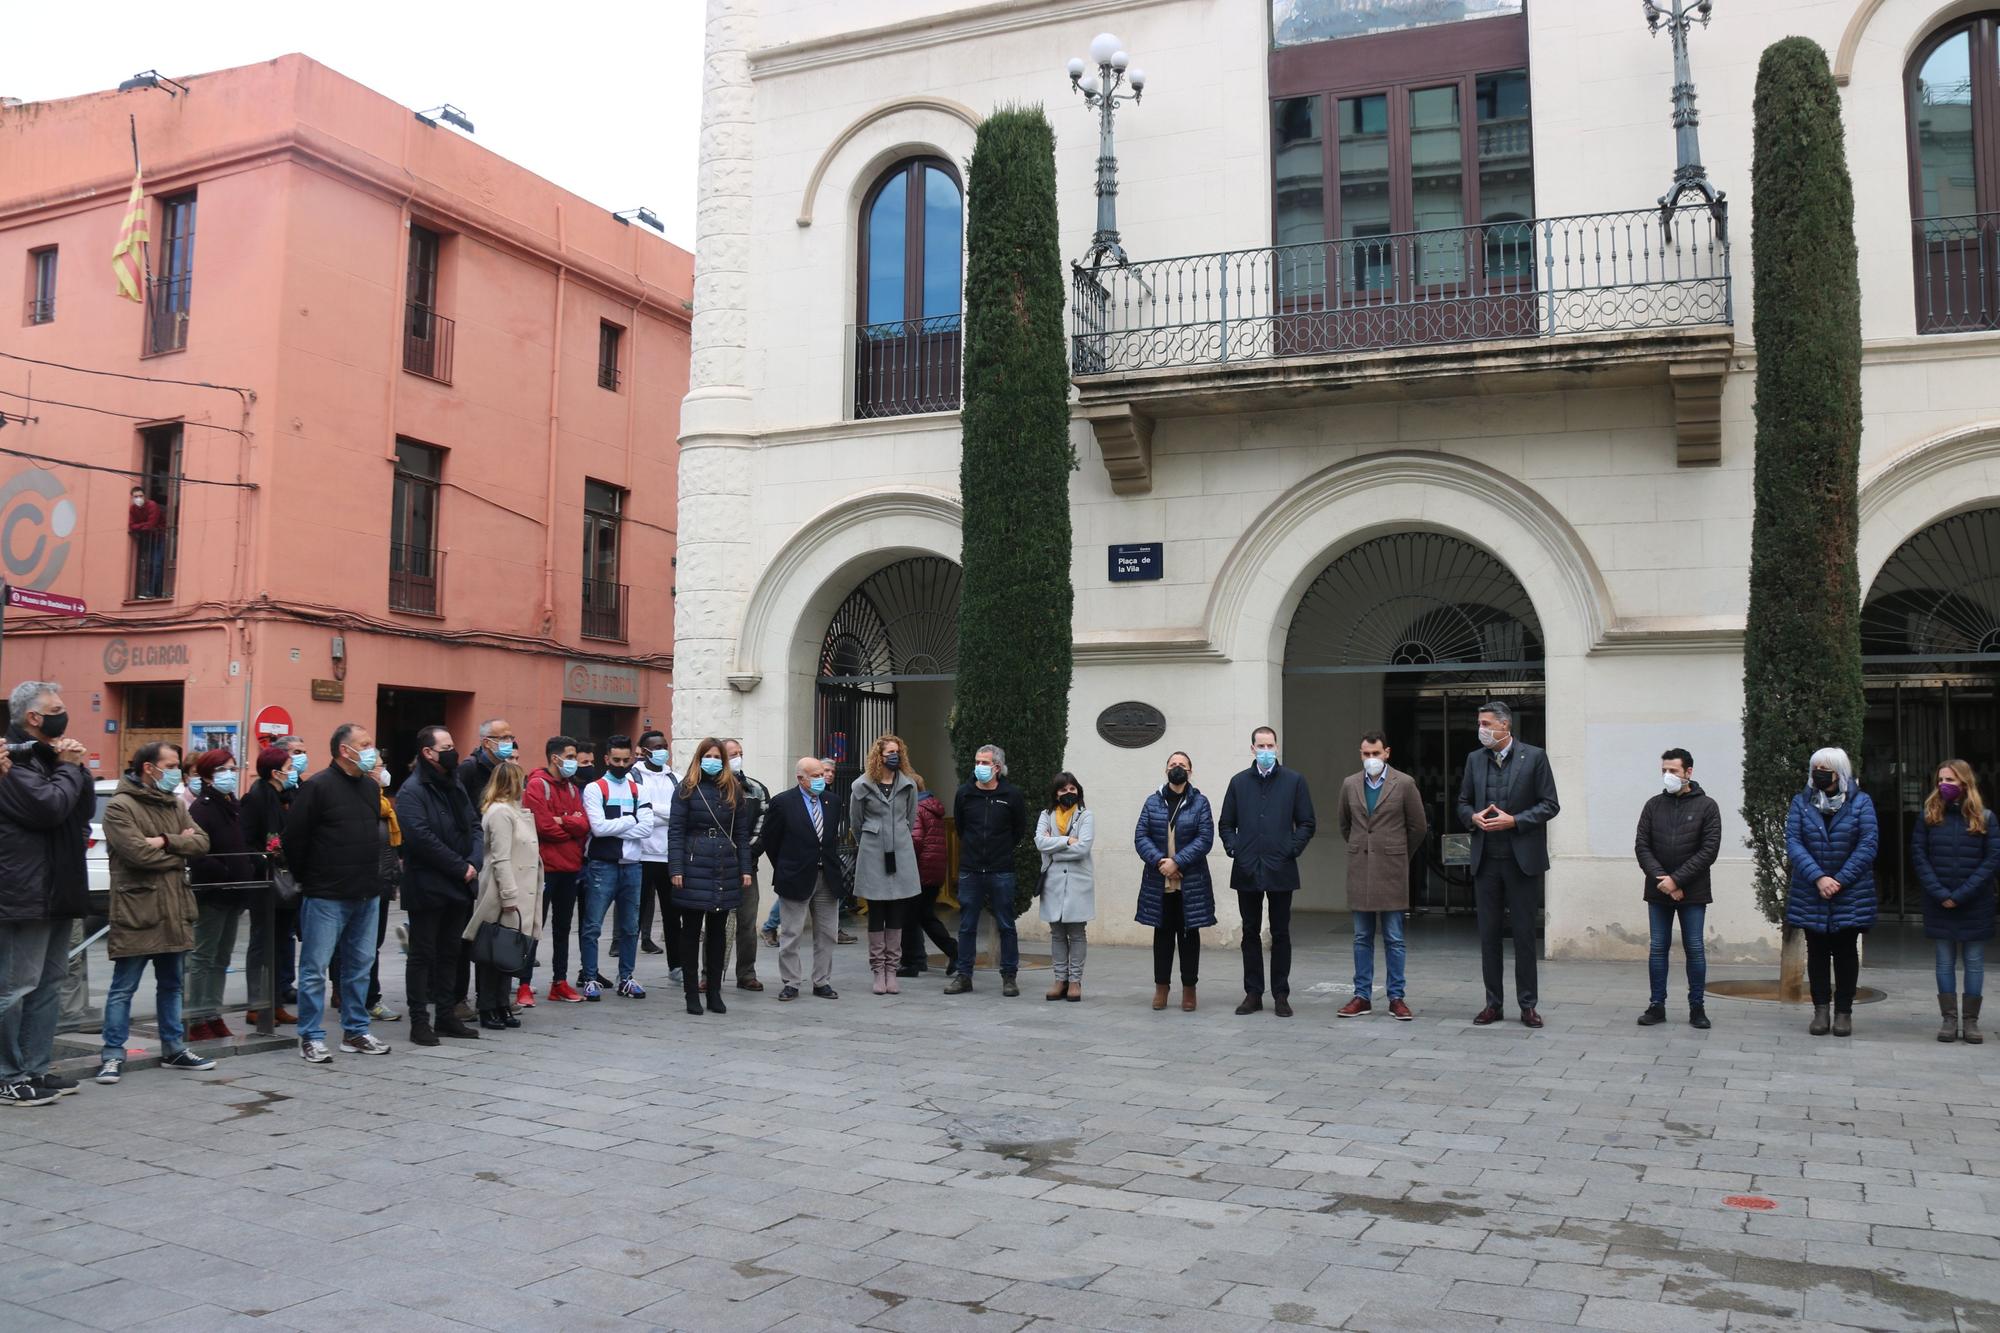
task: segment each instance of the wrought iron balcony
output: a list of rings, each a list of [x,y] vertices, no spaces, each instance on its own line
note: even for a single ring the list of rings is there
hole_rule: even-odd
[[[153,279],[147,284],[145,310],[145,355],[151,355],[180,350],[186,348],[191,310],[191,272]]]
[[[1918,333],[1929,334],[2000,329],[2000,212],[1914,220],[1913,235]]]
[[[390,549],[389,606],[392,611],[434,617],[443,616],[441,598],[445,552],[431,547],[392,543]]]
[[[850,326],[854,360],[854,415],[858,419],[956,410],[960,406],[962,315],[956,313],[929,318]]]
[[[416,302],[409,302],[406,309],[403,367],[407,371],[448,385],[452,382],[455,322]]]
[[[623,642],[628,639],[627,616],[629,589],[627,585],[604,580],[585,578],[582,583],[582,610],[581,631],[582,637]]]
[[[28,303],[28,324],[35,325],[53,322],[55,315],[55,302],[53,297],[30,299]]]
[[[167,526],[158,529],[131,532],[127,588],[129,601],[173,600],[177,573],[177,527]]]

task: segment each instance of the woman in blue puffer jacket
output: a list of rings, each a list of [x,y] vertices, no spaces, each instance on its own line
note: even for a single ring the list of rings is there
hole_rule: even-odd
[[[1934,789],[1924,803],[1922,820],[1911,830],[1911,865],[1924,892],[1923,910],[1925,934],[1935,942],[1937,986],[1941,1020],[1937,1041],[1983,1042],[1977,1023],[1982,1002],[1984,947],[1995,932],[1995,875],[2000,869],[2000,837],[1996,837],[1969,764],[1952,758],[1938,768]],[[1962,958],[1964,979],[1963,1022],[1961,1030],[1956,965]]]
[[[675,797],[670,820],[669,862],[672,904],[680,915],[680,945],[687,1013],[702,1015],[704,994],[708,1013],[727,1013],[720,993],[731,920],[753,878],[752,816],[746,794],[726,765],[722,741],[707,737],[699,743]]]
[[[1873,869],[1880,841],[1875,807],[1853,778],[1852,763],[1844,750],[1830,747],[1817,750],[1810,759],[1807,789],[1794,797],[1787,815],[1786,841],[1790,870],[1786,922],[1805,931],[1814,1014],[1809,1029],[1811,1035],[1851,1036],[1853,1003],[1858,975],[1858,937],[1875,923],[1877,911]]]
[[[1185,752],[1168,755],[1165,784],[1146,798],[1135,832],[1135,848],[1143,864],[1136,922],[1154,927],[1155,1011],[1166,1007],[1176,946],[1180,954],[1183,1012],[1196,1010],[1201,928],[1217,923],[1207,854],[1214,842],[1214,823],[1208,799],[1192,785],[1193,763]]]

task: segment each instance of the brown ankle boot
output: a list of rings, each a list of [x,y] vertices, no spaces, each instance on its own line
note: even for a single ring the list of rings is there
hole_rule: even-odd
[[[1167,984],[1156,985],[1151,1006],[1152,1010],[1164,1010],[1167,1006],[1170,988]]]
[[[1195,1012],[1197,1007],[1196,988],[1195,984],[1184,984],[1182,990],[1181,1008],[1183,1012]]]

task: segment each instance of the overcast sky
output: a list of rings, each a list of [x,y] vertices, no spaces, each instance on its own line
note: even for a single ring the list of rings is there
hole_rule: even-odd
[[[108,89],[135,73],[153,67],[170,76],[207,72],[300,52],[417,111],[450,101],[474,121],[477,143],[610,210],[648,206],[662,218],[668,240],[693,250],[702,46],[702,0],[593,0],[550,8],[491,2],[431,4],[353,0],[333,5],[241,0],[185,0],[165,7],[122,0],[64,4],[1,0],[6,15],[0,49],[0,95],[37,101]]]

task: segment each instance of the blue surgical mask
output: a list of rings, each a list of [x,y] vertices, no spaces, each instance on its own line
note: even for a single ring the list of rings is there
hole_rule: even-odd
[[[559,767],[560,774],[566,778],[574,777],[578,769],[578,761],[572,758],[562,760]]]
[[[516,751],[516,743],[510,739],[498,743],[495,749],[496,757],[503,761],[512,759]]]
[[[1274,768],[1277,762],[1277,755],[1275,749],[1263,748],[1258,748],[1255,754],[1255,762],[1260,771],[1268,772]]]
[[[379,762],[379,751],[374,747],[369,747],[358,752],[355,758],[355,762],[359,770],[364,773],[372,773]]]
[[[711,777],[720,774],[723,768],[723,762],[721,758],[711,755],[703,758],[700,762],[701,771]]]
[[[191,795],[199,795],[203,788],[203,782],[198,776],[187,779],[187,788]]]
[[[291,756],[289,762],[291,771],[297,774],[302,774],[306,771],[309,761],[309,756],[303,753],[296,753]]]
[[[212,784],[215,790],[224,794],[235,794],[238,789],[239,779],[237,770],[228,770],[216,774]]]
[[[982,783],[992,780],[994,775],[993,765],[988,764],[976,764],[973,769],[973,774],[975,781]]]
[[[299,769],[288,767],[285,771],[284,787],[288,789],[296,788],[299,784]]]
[[[816,795],[823,794],[827,785],[826,780],[822,777],[812,778],[809,784],[809,788],[812,793]]]
[[[900,752],[886,752],[883,757],[883,761],[886,767],[892,771],[900,769],[901,757]]]
[[[177,768],[163,770],[156,784],[157,789],[165,793],[172,793],[178,790],[182,783],[182,772]]]
[[[665,769],[669,763],[669,751],[664,748],[657,748],[649,751],[648,757],[651,764],[657,769]]]

